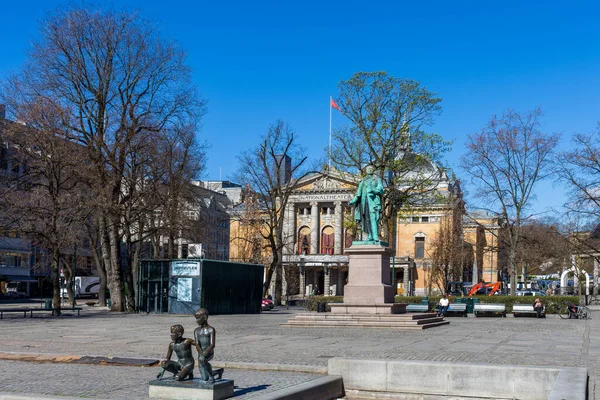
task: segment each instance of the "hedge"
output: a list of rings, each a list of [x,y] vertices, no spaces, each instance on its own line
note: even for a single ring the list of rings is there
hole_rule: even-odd
[[[480,295],[472,297],[479,299],[479,303],[486,303],[505,304],[507,313],[512,313],[512,308],[514,303],[529,304],[533,304],[535,297],[525,296],[515,296],[495,295],[493,296]],[[567,304],[570,302],[575,304],[579,304],[579,296],[544,296],[540,298],[545,305],[547,314],[557,314],[559,309],[566,310]],[[304,299],[304,307],[309,311],[317,311],[317,302],[336,303],[343,303],[343,296],[310,296]],[[421,303],[423,296],[395,296],[395,303]],[[429,296],[429,307],[433,310],[438,303],[441,296]],[[455,302],[457,297],[451,296],[449,302]]]

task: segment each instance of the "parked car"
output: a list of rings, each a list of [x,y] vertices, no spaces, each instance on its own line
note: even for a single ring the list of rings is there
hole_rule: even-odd
[[[540,291],[532,290],[519,290],[514,293],[518,296],[529,296],[534,297],[541,296],[545,296],[545,293]]]
[[[263,298],[262,301],[262,311],[268,311],[274,308],[274,304],[272,300],[265,298]]]

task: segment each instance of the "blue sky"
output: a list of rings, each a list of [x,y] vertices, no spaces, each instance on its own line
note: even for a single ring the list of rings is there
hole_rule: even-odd
[[[336,96],[336,83],[358,71],[384,70],[392,75],[417,80],[443,98],[443,112],[431,129],[456,143],[445,161],[458,172],[457,160],[464,151],[464,138],[484,127],[491,116],[509,108],[526,111],[538,106],[544,108],[543,129],[563,134],[563,148],[573,133],[592,131],[597,124],[600,107],[600,36],[597,24],[600,7],[591,2],[517,1],[488,2],[478,1],[431,1],[425,2],[385,1],[227,1],[186,1],[125,0],[112,2],[115,7],[138,10],[146,17],[157,22],[164,36],[179,41],[187,51],[195,80],[210,107],[199,136],[211,145],[205,179],[229,178],[237,168],[237,154],[255,145],[270,123],[281,117],[293,127],[313,158],[321,158],[328,143],[329,114],[328,95]],[[27,2],[8,2],[2,5],[0,79],[23,62],[30,42],[38,33],[38,22],[45,10],[54,9],[65,2],[50,0],[31,0]],[[547,184],[541,185],[535,207],[537,211],[560,206],[564,200],[562,188]],[[333,125],[344,123],[344,117],[334,113]]]

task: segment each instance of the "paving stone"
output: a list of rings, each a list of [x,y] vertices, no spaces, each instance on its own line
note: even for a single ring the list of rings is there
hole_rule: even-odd
[[[209,321],[217,329],[217,345],[214,363],[225,362],[326,366],[328,359],[335,356],[374,359],[387,359],[508,364],[588,367],[590,375],[590,399],[596,399],[595,382],[600,380],[600,308],[596,306],[592,320],[565,320],[558,318],[450,318],[452,324],[434,329],[421,331],[364,330],[357,328],[333,329],[293,328],[278,326],[296,313],[305,311],[296,309],[274,311],[257,315],[235,315],[211,316]],[[40,315],[31,319],[12,314],[0,320],[0,352],[15,352],[132,357],[160,359],[164,357],[169,340],[169,326],[181,322],[189,338],[196,325],[192,315],[116,314],[99,309],[89,310],[85,308],[80,317],[53,317]],[[103,389],[129,387],[124,373],[115,375]],[[61,375],[55,372],[56,364],[39,364],[49,371],[48,379]],[[95,367],[104,369],[124,368],[132,374],[138,374],[144,369],[133,367]],[[85,381],[78,376],[66,376],[64,385]],[[86,376],[88,366],[76,366],[72,371],[83,371],[81,377]],[[25,390],[17,384],[15,391]],[[141,382],[149,380],[147,375]]]

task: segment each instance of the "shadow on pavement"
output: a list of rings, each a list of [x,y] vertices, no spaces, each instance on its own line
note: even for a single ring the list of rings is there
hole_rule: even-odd
[[[248,387],[244,388],[240,388],[237,386],[235,386],[235,389],[233,397],[241,396],[250,393],[259,391],[264,390],[271,386],[272,385],[260,385],[256,386]]]

